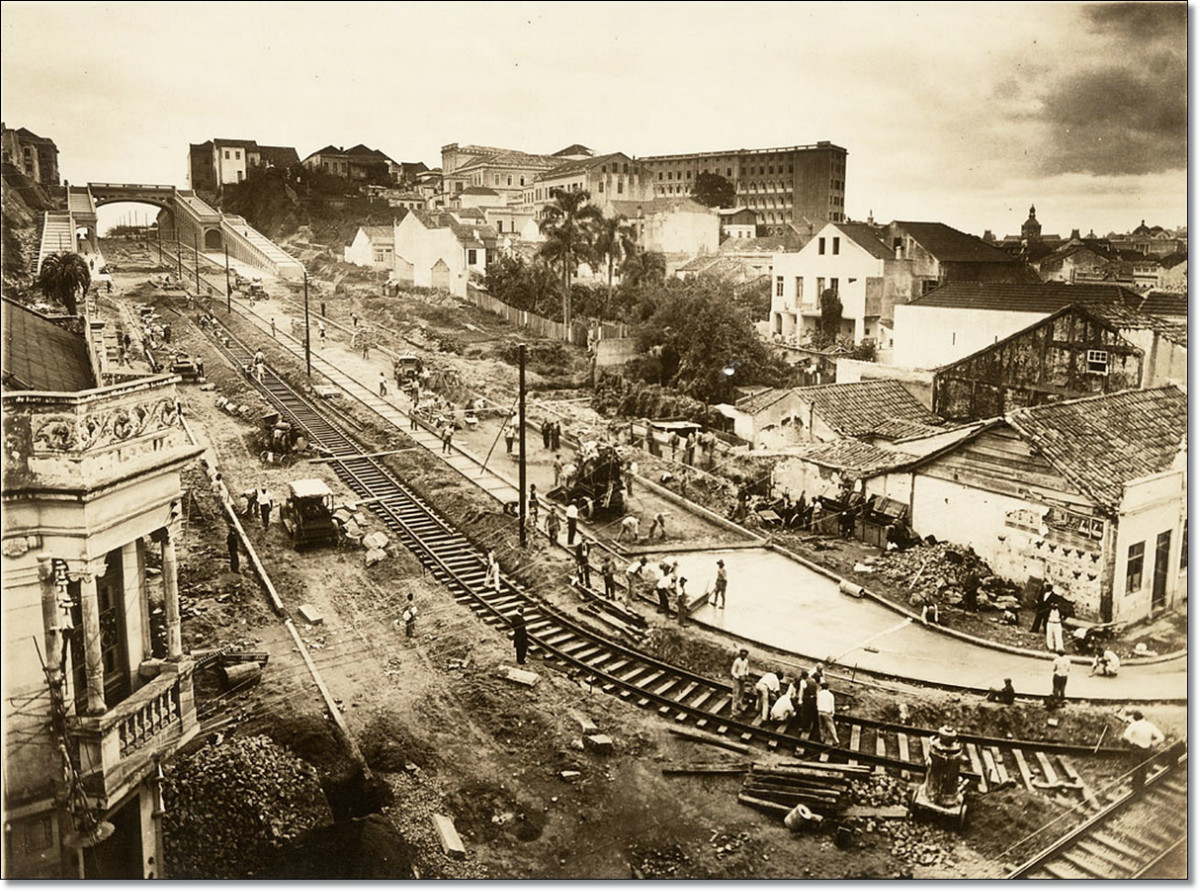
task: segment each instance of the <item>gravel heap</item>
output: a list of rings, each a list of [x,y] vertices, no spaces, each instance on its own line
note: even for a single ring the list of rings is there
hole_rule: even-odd
[[[1000,609],[1018,605],[1019,588],[995,575],[987,564],[971,550],[941,542],[933,545],[922,545],[880,556],[870,563],[876,574],[906,588],[916,579],[910,591],[910,603],[915,605],[927,600],[946,606],[957,606],[962,604],[964,583],[969,573],[974,572],[979,580],[978,605],[980,609]]]
[[[176,762],[168,772],[164,786],[165,813],[164,820],[165,854],[172,879],[235,879],[259,876],[271,865],[279,848],[305,831],[333,822],[332,817],[315,769],[264,736],[231,739],[203,749]]]

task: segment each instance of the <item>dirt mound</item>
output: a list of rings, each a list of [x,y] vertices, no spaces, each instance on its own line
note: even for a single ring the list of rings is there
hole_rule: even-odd
[[[392,879],[413,877],[413,849],[385,816],[371,815],[366,817],[317,828],[302,835],[281,850],[271,876],[283,879]]]
[[[447,808],[455,817],[456,828],[467,841],[491,841],[507,834],[523,842],[533,841],[541,836],[546,823],[545,811],[532,802],[519,800],[511,791],[487,781],[472,781],[447,796]]]
[[[231,739],[182,759],[169,770],[164,787],[166,810],[164,821],[165,856],[173,879],[228,879],[260,877],[272,867],[281,846],[305,832],[331,822],[331,813],[315,769],[264,736]]]

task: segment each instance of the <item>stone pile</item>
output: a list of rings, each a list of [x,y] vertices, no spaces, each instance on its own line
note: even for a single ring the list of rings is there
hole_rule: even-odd
[[[915,605],[928,601],[947,606],[960,606],[963,601],[963,586],[969,574],[974,572],[979,580],[977,605],[982,610],[992,609],[1001,610],[1019,605],[1019,590],[1012,584],[995,575],[987,564],[971,550],[942,542],[931,545],[923,545],[866,560],[872,573],[890,581],[908,592],[910,603]]]
[[[164,834],[172,879],[237,879],[259,876],[268,869],[281,846],[304,832],[332,822],[332,816],[315,769],[264,736],[232,738],[179,760],[168,772],[163,790],[165,803]]]

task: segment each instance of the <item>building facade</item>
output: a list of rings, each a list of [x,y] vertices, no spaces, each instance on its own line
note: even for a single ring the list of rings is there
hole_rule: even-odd
[[[656,197],[681,197],[690,195],[697,177],[702,173],[718,174],[734,184],[737,204],[753,210],[769,235],[778,235],[788,223],[804,225],[845,221],[846,150],[829,142],[819,142],[815,145],[649,156],[639,159]]]
[[[490,254],[497,246],[496,230],[481,221],[461,219],[451,212],[411,210],[395,225],[393,277],[395,281],[410,283],[414,286],[444,290],[459,297],[466,297],[468,285],[474,277],[485,275]]]
[[[25,128],[12,129],[0,124],[0,146],[4,162],[11,164],[32,180],[41,185],[59,185],[58,150],[53,140],[39,136]]]
[[[344,258],[345,262],[368,268],[391,270],[394,265],[394,244],[395,228],[391,226],[360,226],[352,243],[344,248]]]
[[[300,162],[295,148],[282,146],[260,146],[255,140],[229,139],[213,139],[200,144],[190,144],[188,158],[188,183],[190,188],[198,192],[210,195],[216,194],[222,186],[244,182],[253,168],[289,167]]]
[[[554,202],[553,191],[558,190],[565,192],[587,191],[592,203],[602,206],[608,201],[648,201],[654,196],[640,164],[623,153],[613,153],[607,155],[589,157],[565,162],[540,175],[523,192],[523,203],[537,211]]]
[[[176,550],[183,499],[179,470],[201,451],[189,442],[176,409],[176,377],[160,376],[75,392],[4,391],[2,400],[7,460],[4,468],[5,752],[4,765],[7,877],[128,879],[166,876],[161,831],[162,803],[158,788],[159,764],[198,732],[192,681],[193,664],[181,644]],[[151,579],[146,566],[151,553],[160,561],[161,574]]]

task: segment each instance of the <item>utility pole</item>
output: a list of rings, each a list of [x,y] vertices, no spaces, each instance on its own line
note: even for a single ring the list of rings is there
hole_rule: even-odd
[[[178,226],[176,226],[175,231],[176,252],[177,260],[177,273],[182,286],[183,280],[182,249],[179,237],[179,233]]]
[[[527,544],[526,517],[527,512],[526,495],[526,413],[525,398],[526,390],[525,377],[526,355],[526,343],[520,343],[518,349],[519,383],[519,544],[523,549]]]
[[[197,233],[193,233],[193,244],[195,268],[195,276],[197,300],[200,296],[200,275],[199,264],[198,241]]]
[[[161,224],[156,229],[158,253],[158,259],[160,268],[162,264],[162,243]]]
[[[309,316],[309,307],[308,278],[306,268],[304,271],[304,308],[305,330],[305,349],[306,371],[307,376],[311,379],[311,338]]]
[[[228,248],[226,244],[224,248],[226,282],[227,302],[227,310],[230,314],[232,312],[231,303],[231,287],[230,272]]]

